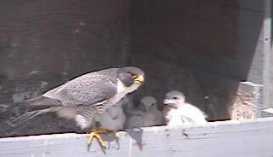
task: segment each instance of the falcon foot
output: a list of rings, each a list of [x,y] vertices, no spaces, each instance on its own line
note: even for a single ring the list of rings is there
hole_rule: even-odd
[[[106,150],[108,145],[108,141],[103,140],[102,135],[108,134],[113,135],[114,138],[117,142],[118,144],[118,135],[117,137],[116,132],[111,130],[102,128],[100,128],[92,130],[90,134],[89,133],[88,144],[88,151],[91,146],[94,139],[96,139],[98,142],[102,151],[104,152],[102,153],[106,153]]]

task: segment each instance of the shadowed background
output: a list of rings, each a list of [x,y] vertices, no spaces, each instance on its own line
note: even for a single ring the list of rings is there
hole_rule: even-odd
[[[114,66],[129,65],[137,65],[146,72],[146,82],[144,87],[136,93],[135,102],[137,103],[140,96],[145,95],[156,96],[161,103],[165,93],[169,90],[174,89],[180,90],[185,93],[188,101],[199,107],[208,114],[210,120],[230,119],[230,106],[233,104],[238,87],[240,81],[250,81],[258,84],[262,84],[263,53],[261,39],[261,28],[263,17],[263,3],[252,0],[209,0],[205,1],[199,0],[186,1],[182,0],[165,1],[161,0],[110,0],[82,1],[72,0],[48,1],[40,0],[34,1],[6,0],[0,2],[0,113],[0,136],[5,136],[13,134],[35,134],[72,131],[78,131],[71,123],[57,118],[53,115],[45,115],[37,118],[11,133],[6,131],[6,120],[24,111],[20,107],[20,102],[26,99],[34,97],[79,75],[95,70]],[[11,104],[16,104],[16,108],[8,109]]]

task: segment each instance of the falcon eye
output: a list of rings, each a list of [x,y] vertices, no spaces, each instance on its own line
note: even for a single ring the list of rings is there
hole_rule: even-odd
[[[135,74],[131,74],[133,79],[136,79],[138,76]]]

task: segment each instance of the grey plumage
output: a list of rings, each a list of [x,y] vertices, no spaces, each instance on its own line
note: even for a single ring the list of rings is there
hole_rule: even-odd
[[[127,105],[127,97],[124,97],[123,99],[116,104],[112,106],[105,110],[105,112],[101,114],[98,114],[95,118],[96,123],[98,123],[100,128],[106,128],[115,131],[123,130],[126,118],[122,105]]]
[[[124,97],[128,94],[138,89],[138,88],[144,81],[144,73],[141,69],[134,67],[124,67],[120,68],[111,68],[85,74],[65,83],[62,85],[50,90],[41,96],[27,101],[28,106],[35,109],[32,111],[28,112],[12,120],[11,124],[15,126],[33,118],[39,115],[50,112],[55,112],[59,116],[64,118],[69,119],[75,120],[77,124],[82,128],[80,129],[86,129],[93,126],[95,118],[104,113],[108,109],[115,105]]]
[[[81,76],[74,79],[60,86],[45,93],[43,96],[61,101],[63,106],[68,106],[77,104],[88,105],[94,104],[102,101],[106,98],[111,98],[116,92],[117,88],[116,83],[117,85],[117,74],[118,68],[112,68],[108,69],[96,72],[92,72]]]
[[[141,106],[137,106],[134,104],[132,99],[128,98],[127,101],[128,101],[128,105],[124,106],[125,110],[126,116],[125,128],[127,129],[143,127],[143,123],[144,111],[139,107]]]
[[[158,126],[163,124],[164,122],[164,120],[162,112],[158,109],[158,105],[157,101],[154,97],[150,96],[146,96],[141,99],[141,103],[144,107],[145,108],[144,117],[144,122],[143,126],[145,127],[154,126]]]
[[[154,97],[149,96],[145,96],[147,97],[143,97],[140,101],[140,104],[136,107],[132,107],[128,115],[126,123],[126,128],[131,128],[146,127],[162,125],[164,123],[164,119],[163,115],[161,111],[159,111],[157,101]]]
[[[123,98],[123,100],[124,104],[123,102],[123,108],[126,115],[126,116],[132,114],[130,113],[134,112],[135,108],[135,105],[133,101],[133,96],[131,95],[129,95]]]

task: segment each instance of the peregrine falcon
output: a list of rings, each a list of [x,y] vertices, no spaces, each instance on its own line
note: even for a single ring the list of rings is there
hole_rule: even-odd
[[[206,119],[206,115],[198,108],[197,107],[186,102],[185,103],[185,98],[184,94],[179,91],[171,91],[166,94],[164,101],[165,106],[164,107],[164,114],[167,124],[167,126],[174,127],[175,127],[187,124],[205,124],[207,123]]]
[[[37,116],[45,113],[52,112],[63,118],[74,120],[79,127],[83,130],[94,128],[90,134],[88,145],[92,142],[93,138],[97,139],[102,148],[106,148],[106,142],[101,139],[100,134],[106,133],[114,129],[106,124],[99,128],[94,127],[95,123],[102,114],[106,114],[108,109],[115,105],[121,105],[117,103],[129,93],[133,92],[139,88],[144,82],[144,73],[140,68],[128,66],[129,67],[111,68],[93,72],[91,72],[75,78],[51,90],[40,96],[27,101],[28,107],[32,107],[34,111],[29,111],[11,121],[11,124],[16,125],[20,124]]]

